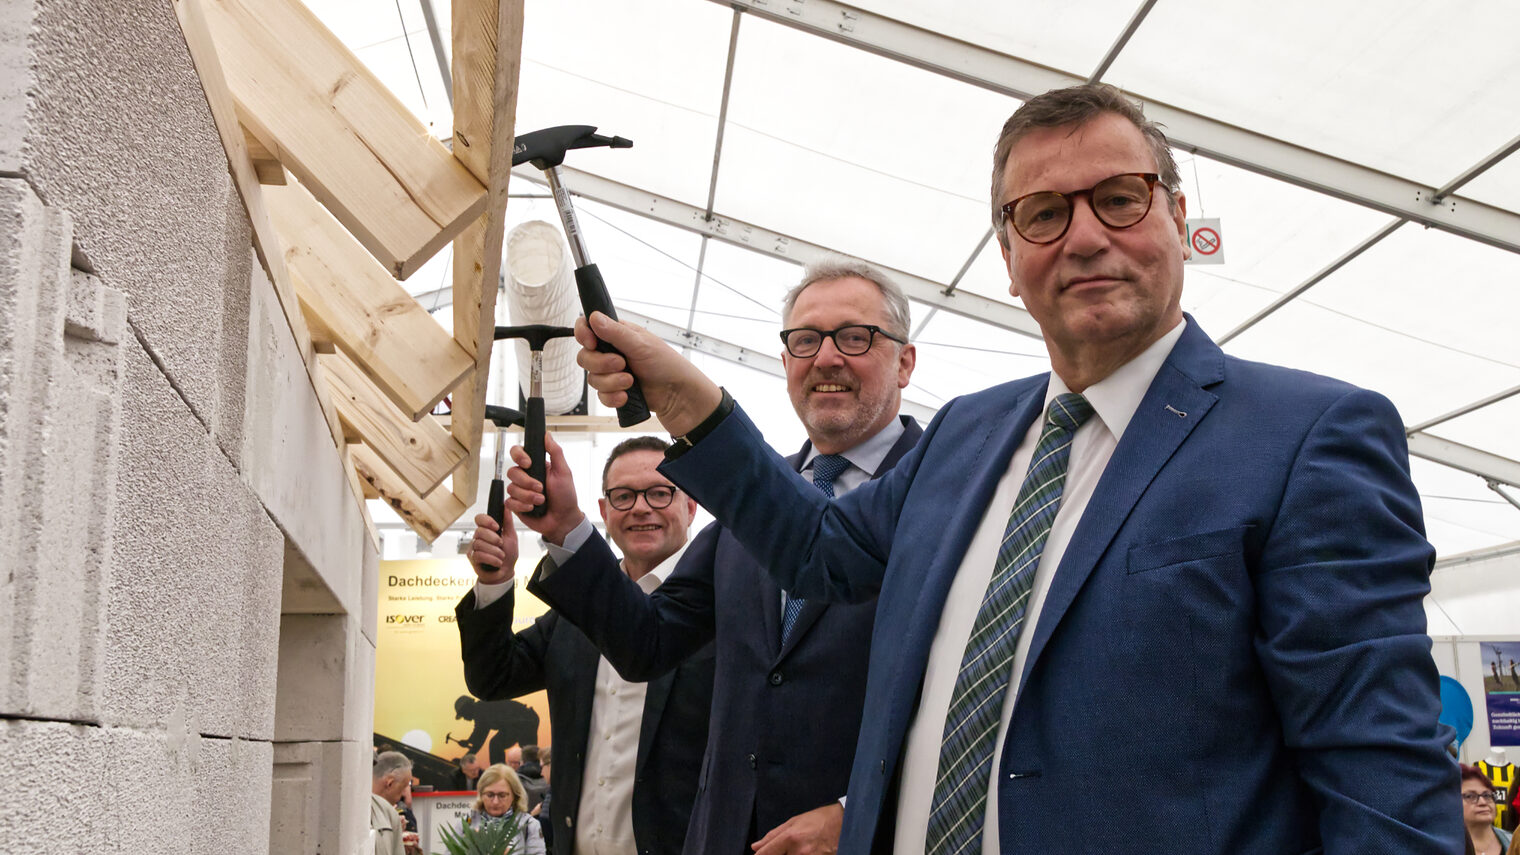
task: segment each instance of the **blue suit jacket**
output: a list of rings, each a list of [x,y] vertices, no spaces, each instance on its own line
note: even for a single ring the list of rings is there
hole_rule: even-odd
[[[1386,398],[1327,378],[1229,358],[1191,322],[1147,392],[1107,467],[1054,577],[1036,627],[1004,750],[998,761],[1000,840],[1004,852],[1061,852],[1079,831],[1085,851],[1113,853],[1449,853],[1462,851],[1456,767],[1447,755],[1423,606],[1434,552],[1426,541],[1400,419]],[[783,586],[804,596],[851,600],[880,595],[864,723],[855,759],[841,853],[890,851],[899,762],[948,588],[992,494],[1026,431],[1041,412],[1048,378],[1041,375],[956,399],[940,412],[917,447],[892,473],[829,504],[818,499],[765,449],[741,411],[666,469],[769,567]]]
[[[580,626],[627,680],[650,679],[676,666],[708,641],[715,643],[716,673],[707,752],[684,849],[690,855],[748,852],[752,829],[762,834],[795,815],[835,801],[846,792],[862,715],[875,604],[869,596],[852,605],[810,601],[805,605],[785,646],[781,644],[781,589],[727,531],[712,524],[695,538],[675,570],[649,598],[623,575],[576,561],[536,574],[527,587],[564,617]],[[880,477],[903,457],[922,433],[916,422],[904,417],[905,431],[873,476]],[[808,451],[804,450],[783,464],[795,473]]]

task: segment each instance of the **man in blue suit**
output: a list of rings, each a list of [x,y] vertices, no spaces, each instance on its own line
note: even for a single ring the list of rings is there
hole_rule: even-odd
[[[992,205],[1012,288],[1041,327],[1054,372],[956,399],[944,407],[910,455],[889,475],[832,504],[819,501],[767,452],[730,398],[653,338],[595,315],[581,342],[604,338],[620,349],[677,442],[662,470],[696,497],[797,596],[851,599],[880,595],[864,725],[856,754],[840,851],[913,853],[1073,852],[1268,855],[1461,851],[1456,769],[1447,754],[1422,604],[1432,563],[1399,417],[1386,398],[1327,378],[1227,357],[1179,307],[1186,245],[1185,201],[1164,135],[1115,89],[1098,84],[1043,94],[1013,114],[996,146]],[[622,355],[586,352],[580,356],[604,402],[615,406],[630,381]]]
[[[675,572],[647,599],[594,556],[593,544],[574,550],[574,556],[541,565],[528,588],[584,632],[628,680],[651,679],[679,665],[695,650],[712,641],[717,663],[711,726],[703,774],[686,839],[687,855],[787,855],[832,851],[837,844],[865,695],[867,666],[876,606],[873,597],[861,597],[851,604],[789,598],[742,546],[720,527],[712,525],[696,538]],[[810,441],[783,464],[822,500],[844,494],[891,469],[915,443],[922,429],[897,411],[915,363],[915,349],[906,343],[909,327],[908,301],[894,283],[869,265],[838,259],[810,266],[783,302],[783,358],[790,397]],[[545,516],[523,521],[543,533],[547,542],[573,548],[581,520],[568,474],[550,464],[549,508]],[[527,476],[513,469],[509,508],[527,510]]]

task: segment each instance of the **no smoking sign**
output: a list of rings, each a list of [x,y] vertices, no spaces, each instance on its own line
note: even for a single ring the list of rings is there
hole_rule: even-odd
[[[1191,253],[1188,264],[1224,264],[1222,248],[1222,231],[1219,218],[1186,219],[1187,238]]]

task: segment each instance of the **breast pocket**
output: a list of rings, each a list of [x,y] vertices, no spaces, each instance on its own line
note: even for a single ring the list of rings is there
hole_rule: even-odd
[[[1222,561],[1243,557],[1245,538],[1252,526],[1238,526],[1229,528],[1199,533],[1131,547],[1127,557],[1127,572],[1132,575],[1180,565]]]

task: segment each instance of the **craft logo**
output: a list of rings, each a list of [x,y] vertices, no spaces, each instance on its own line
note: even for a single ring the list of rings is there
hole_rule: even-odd
[[[438,622],[443,623],[453,623],[457,620],[453,614],[438,615]]]
[[[415,614],[411,615],[386,615],[386,624],[420,624],[424,621],[424,616],[420,614]]]

